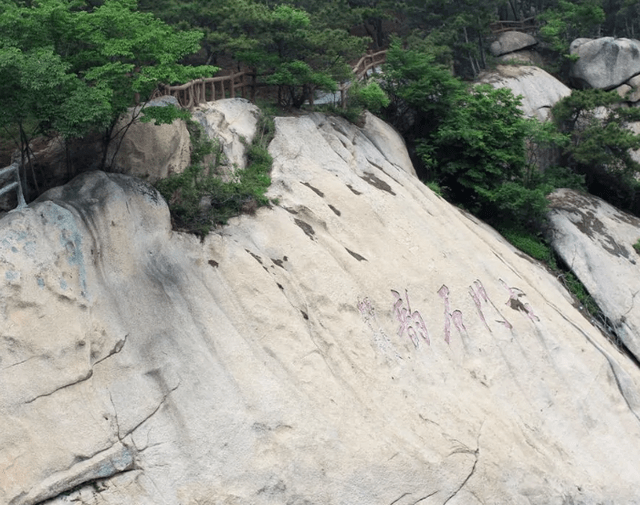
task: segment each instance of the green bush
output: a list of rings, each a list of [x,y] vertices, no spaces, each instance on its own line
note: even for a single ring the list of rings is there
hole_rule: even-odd
[[[523,252],[536,259],[555,266],[555,259],[552,250],[545,240],[523,229],[509,228],[498,230],[510,243]]]
[[[633,245],[634,250],[639,254],[640,254],[640,239],[637,239],[639,240],[635,243]]]
[[[227,223],[228,219],[244,212],[254,212],[258,207],[270,204],[265,194],[271,182],[269,175],[273,161],[266,148],[273,137],[274,131],[273,119],[264,115],[259,119],[257,132],[253,143],[248,147],[247,158],[247,167],[242,170],[236,170],[231,181],[223,181],[216,173],[217,166],[222,158],[222,152],[219,142],[209,139],[199,124],[193,121],[187,122],[192,140],[192,163],[183,173],[174,175],[160,181],[156,186],[169,205],[174,224],[177,228],[192,232],[203,237],[207,235],[213,226]],[[214,161],[208,166],[202,165],[205,157],[214,153]]]
[[[350,89],[350,106],[354,101],[353,105],[357,106],[361,105],[372,113],[378,113],[380,110],[389,105],[390,99],[377,82],[372,81],[363,86],[356,83]]]

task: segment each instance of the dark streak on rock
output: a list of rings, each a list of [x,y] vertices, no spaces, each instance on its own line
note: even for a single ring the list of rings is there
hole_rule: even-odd
[[[308,320],[309,318],[307,313],[301,310],[302,311],[300,311],[302,315],[305,320]]]
[[[315,232],[313,228],[307,223],[303,221],[298,219],[294,219],[295,224],[301,228],[307,236],[313,240],[313,236],[315,235]]]
[[[362,193],[354,189],[351,185],[347,184],[347,187],[356,195],[361,195]]]
[[[434,491],[434,492],[419,499],[411,504],[411,505],[415,505],[435,495],[439,491]]]
[[[283,262],[287,260],[285,259],[283,259],[283,260],[271,258],[271,261],[279,267],[284,269],[284,264]]]
[[[31,403],[40,398],[50,396],[58,391],[75,385],[85,381],[91,378],[94,370],[90,369],[87,374],[76,381],[69,384],[64,385],[54,390],[49,393],[42,394],[35,397],[25,402],[27,404]]]
[[[279,288],[284,291],[284,288],[281,284],[277,283],[276,283]]]
[[[124,346],[129,335],[127,334],[126,334],[123,339],[119,340],[115,345],[113,349],[103,358],[99,360],[94,363],[94,366],[100,363],[110,357],[120,352]]]
[[[394,196],[396,195],[388,184],[375,176],[374,174],[370,173],[365,173],[361,178],[371,185],[376,188],[387,192]]]
[[[257,255],[253,253],[247,249],[244,250],[252,256],[262,265],[263,265],[263,263],[260,256]]]
[[[310,184],[305,182],[306,183],[301,183],[306,186],[316,193],[318,196],[323,197],[324,197],[324,193],[311,185]]]
[[[368,261],[367,259],[360,255],[352,251],[347,248],[345,248],[349,254],[359,261]]]
[[[290,208],[284,207],[283,207],[286,211],[290,213],[291,214],[296,215],[299,213],[295,210]]]
[[[215,268],[219,266],[219,263],[213,260],[209,260],[208,263],[210,265]]]
[[[341,212],[332,205],[328,204],[329,208],[338,216],[341,216]]]
[[[397,503],[400,500],[406,496],[410,495],[410,493],[406,493],[406,492],[399,497],[389,504],[389,505],[393,505]]]

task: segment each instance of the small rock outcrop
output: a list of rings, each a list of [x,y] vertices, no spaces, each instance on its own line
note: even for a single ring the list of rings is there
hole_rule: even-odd
[[[115,129],[116,134],[110,144],[107,156],[107,164],[113,172],[121,173],[138,177],[153,183],[172,174],[181,173],[190,164],[191,141],[185,122],[181,120],[175,120],[170,124],[156,125],[152,122],[146,123],[140,121],[140,107],[129,110],[119,122]],[[149,102],[147,106],[163,106],[167,104],[179,105],[174,97],[168,96]]]
[[[571,94],[571,89],[545,71],[535,66],[507,65],[498,65],[495,70],[481,75],[480,82],[490,84],[496,87],[508,87],[515,96],[522,96],[522,111],[525,116],[543,121],[548,118],[550,108],[563,98]]]
[[[11,505],[157,505],[261,505],[484,504],[637,503],[640,462],[640,370],[582,317],[557,279],[478,220],[442,200],[417,179],[405,162],[407,153],[388,153],[374,128],[360,129],[340,118],[314,114],[276,119],[276,134],[269,148],[274,160],[269,196],[279,203],[239,217],[203,240],[171,230],[168,207],[151,185],[120,174],[88,173],[0,220],[0,504]]]
[[[501,34],[496,41],[493,42],[490,46],[490,50],[493,55],[497,57],[503,55],[531,47],[537,44],[537,40],[529,34],[516,31],[508,31]]]
[[[246,99],[234,98],[205,103],[197,107],[193,113],[193,118],[200,123],[209,137],[217,139],[220,143],[224,156],[221,169],[224,173],[230,173],[237,169],[244,169],[246,165],[246,152],[256,133],[257,123],[260,113],[259,108]]]
[[[610,36],[596,39],[587,39],[583,38],[574,40],[570,47],[570,54],[580,57],[572,66],[571,77],[579,86],[609,90],[619,86],[635,75],[640,74],[640,42],[636,40],[623,38],[615,39]]]
[[[543,67],[545,64],[543,57],[536,50],[520,50],[515,52],[502,55],[497,58],[500,63],[506,65],[513,64],[534,66],[539,67]]]
[[[632,246],[640,239],[640,219],[618,210],[597,197],[561,188],[550,195],[550,235],[552,246],[587,289],[607,318],[612,329],[628,349],[640,360],[640,282],[639,256]]]

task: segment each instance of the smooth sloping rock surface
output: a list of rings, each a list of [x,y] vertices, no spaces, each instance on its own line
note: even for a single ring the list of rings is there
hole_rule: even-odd
[[[169,124],[156,125],[152,122],[144,123],[139,120],[140,110],[136,108],[130,110],[117,125],[115,131],[121,133],[112,140],[107,157],[107,162],[112,171],[139,177],[153,183],[172,174],[181,173],[190,164],[191,143],[189,134],[184,121],[176,120]],[[149,106],[163,106],[167,104],[179,105],[175,97],[162,97],[148,103]],[[134,113],[137,119],[132,120]]]
[[[369,112],[365,110],[365,123],[362,132],[389,162],[406,172],[415,175],[416,173],[408,153],[405,142],[401,135],[390,125]]]
[[[640,372],[574,309],[566,292],[546,271],[504,242],[493,230],[444,202],[372,143],[362,131],[340,119],[313,115],[276,119],[277,134],[269,149],[275,159],[270,194],[279,204],[236,219],[205,240],[170,231],[167,207],[151,187],[125,176],[90,173],[0,221],[0,443],[0,503],[26,505],[51,497],[50,504],[253,504],[326,505],[417,504],[636,504],[640,477]]]
[[[549,215],[553,247],[585,286],[609,320],[617,335],[631,352],[640,360],[640,302],[635,299],[640,290],[640,271],[637,263],[640,257],[632,247],[640,238],[640,219],[620,211],[595,196],[582,194],[572,190],[560,189],[550,195],[551,209]]]
[[[561,99],[571,94],[571,89],[545,71],[535,66],[519,66],[499,65],[495,71],[486,73],[481,76],[480,82],[491,84],[495,87],[506,87],[512,90],[515,96],[522,95],[522,109],[525,116],[545,121],[548,117],[550,108]]]
[[[537,40],[529,34],[516,31],[508,31],[501,34],[496,41],[491,44],[490,51],[495,57],[510,53],[533,46],[537,44]]]
[[[620,85],[640,72],[640,42],[636,40],[623,38],[615,39],[610,36],[596,39],[577,39],[570,45],[570,54],[580,57],[572,66],[571,77],[582,86],[601,89],[611,89]]]

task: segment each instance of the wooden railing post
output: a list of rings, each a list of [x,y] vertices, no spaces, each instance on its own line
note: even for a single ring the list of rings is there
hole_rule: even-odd
[[[183,107],[191,108],[207,100],[207,84],[211,85],[211,92],[210,101],[226,98],[225,82],[229,81],[229,94],[231,98],[236,98],[239,89],[243,99],[248,92],[251,101],[255,103],[258,85],[257,80],[257,72],[255,68],[250,71],[243,71],[224,76],[197,79],[181,85],[171,86],[159,84],[155,94],[168,94],[175,97]],[[369,71],[384,62],[386,58],[386,49],[375,53],[370,51],[364,55],[360,59],[352,69],[354,73],[354,81],[364,78]],[[343,83],[340,87],[341,101],[342,108],[346,107],[346,93],[350,84]],[[313,106],[313,90],[310,91],[309,103]],[[220,96],[218,97],[217,83],[220,83]],[[250,86],[249,92],[245,89]],[[247,76],[250,76],[250,83]]]

